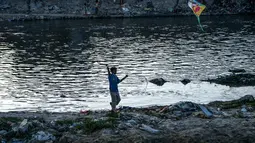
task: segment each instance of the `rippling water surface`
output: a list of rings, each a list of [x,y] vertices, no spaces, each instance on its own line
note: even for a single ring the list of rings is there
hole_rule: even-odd
[[[201,103],[207,103],[213,100],[226,100],[235,99],[246,94],[255,94],[255,87],[232,88],[224,86],[202,82],[199,80],[215,77],[222,74],[233,68],[244,68],[247,72],[255,73],[255,16],[222,16],[220,17],[200,17],[205,32],[201,32],[194,17],[154,18],[114,19],[74,20],[23,22],[0,22],[0,111],[18,111],[22,110],[37,111],[43,110],[56,111],[78,111],[82,109],[110,109],[109,102],[110,98],[108,88],[107,74],[105,64],[118,67],[118,74],[120,78],[128,74],[129,78],[119,85],[122,98],[121,105],[128,106],[142,106],[158,104],[168,104],[186,100]],[[148,79],[162,77],[169,81],[164,86],[160,87],[147,82]],[[184,78],[188,78],[193,81],[185,86],[178,81]]]

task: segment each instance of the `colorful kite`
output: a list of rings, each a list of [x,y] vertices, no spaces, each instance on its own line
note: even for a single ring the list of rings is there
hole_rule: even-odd
[[[206,7],[206,6],[200,3],[195,0],[189,0],[188,5],[192,10],[193,12],[196,16],[198,20],[198,22],[200,26],[202,31],[204,31],[200,22],[200,18],[199,17],[203,11]]]

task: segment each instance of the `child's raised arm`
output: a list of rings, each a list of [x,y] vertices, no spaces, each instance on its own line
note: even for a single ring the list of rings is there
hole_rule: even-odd
[[[106,64],[107,69],[108,73],[108,77],[110,75],[110,71],[108,65]]]

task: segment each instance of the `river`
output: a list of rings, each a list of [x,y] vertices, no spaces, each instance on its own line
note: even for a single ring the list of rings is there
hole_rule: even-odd
[[[200,103],[206,103],[216,100],[227,100],[236,99],[246,94],[255,94],[255,87],[250,86],[237,88],[207,83],[200,80],[219,76],[227,73],[229,69],[241,68],[250,73],[255,73],[255,16],[201,16],[201,22],[205,32],[201,31],[194,16],[192,17],[146,18],[120,19],[103,19],[69,20],[36,21],[22,22],[0,22],[0,111],[44,111],[42,110],[61,112],[72,111],[77,112],[81,110],[110,109],[110,98],[107,77],[106,64],[117,67],[119,78],[129,75],[127,79],[120,84],[119,88],[122,99],[120,106],[133,106],[137,107],[155,105],[166,105],[182,101],[190,101]],[[169,81],[162,86],[157,86],[146,81],[157,77],[161,77]],[[185,78],[192,79],[191,83],[184,85],[179,81]]]

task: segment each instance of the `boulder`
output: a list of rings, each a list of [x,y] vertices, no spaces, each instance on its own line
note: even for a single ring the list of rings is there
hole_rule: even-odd
[[[253,102],[255,100],[253,96],[251,95],[244,95],[246,96],[240,98],[240,99],[237,100],[240,102]]]
[[[213,79],[201,80],[204,81],[210,82],[218,84],[225,85],[232,87],[250,86],[255,86],[255,75],[253,74],[245,73],[242,73],[238,74],[234,74],[222,76],[218,76],[220,77]]]
[[[226,101],[217,101],[211,102],[207,105],[217,107],[224,109],[226,109],[240,107],[245,104],[248,105],[255,105],[255,100],[253,96],[251,95],[245,95],[245,96],[240,98],[236,100]]]
[[[155,78],[157,79],[153,79],[148,82],[150,82],[159,86],[165,85],[164,84],[164,83],[168,82],[162,78]]]
[[[185,79],[181,80],[182,84],[186,85],[187,84],[191,82],[192,81],[188,79]]]

